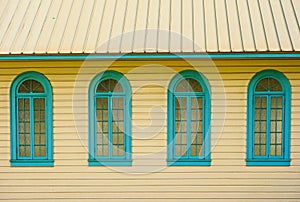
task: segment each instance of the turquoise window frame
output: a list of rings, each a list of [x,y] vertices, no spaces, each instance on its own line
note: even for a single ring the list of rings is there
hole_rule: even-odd
[[[31,71],[29,72],[25,72],[17,76],[13,81],[10,88],[10,103],[11,125],[11,161],[10,159],[11,166],[54,166],[53,153],[53,127],[52,104],[52,87],[50,82],[43,74],[36,72]],[[35,157],[31,154],[30,158],[18,157],[18,141],[19,143],[18,134],[18,98],[27,97],[31,99],[36,98],[45,98],[45,110],[46,144],[46,156],[42,158],[38,157]],[[43,86],[45,93],[18,93],[18,90],[21,84],[27,80],[35,80],[39,82]],[[32,152],[34,145],[32,138],[33,130],[30,126],[31,140],[30,147]],[[31,106],[30,111],[30,115],[32,119],[34,109]]]
[[[88,146],[89,150],[88,161],[89,166],[132,166],[132,151],[131,144],[132,146],[131,128],[132,120],[131,116],[132,112],[131,89],[130,83],[126,77],[122,74],[116,71],[109,70],[104,72],[100,73],[94,77],[90,83],[89,88],[89,93],[88,98],[89,102],[88,106],[89,120],[89,137]],[[104,157],[100,157],[96,155],[96,102],[96,97],[112,97],[114,93],[116,97],[123,97],[125,102],[124,103],[124,157],[115,157],[108,158]],[[120,83],[122,87],[124,92],[120,94],[112,92],[108,93],[97,93],[96,90],[99,84],[103,81],[108,79],[112,79],[116,80]]]
[[[253,77],[249,83],[248,87],[247,118],[247,143],[246,166],[290,166],[290,127],[291,121],[291,88],[290,83],[287,77],[282,73],[276,70],[264,70],[259,72]],[[282,88],[281,94],[282,98],[282,107],[283,113],[282,124],[282,153],[283,153],[281,157],[270,157],[254,156],[254,121],[255,117],[254,113],[255,105],[255,90],[257,84],[264,78],[272,78],[277,80],[281,84]],[[275,92],[269,92],[265,93],[263,92],[259,92],[260,96],[270,97],[271,96],[275,96],[278,94]],[[270,122],[270,117],[268,114],[266,122]],[[270,144],[269,139],[267,139],[266,145]],[[268,153],[270,152],[268,146],[266,152]]]
[[[176,74],[170,82],[168,89],[168,108],[167,106],[168,114],[168,122],[167,145],[167,166],[211,166],[211,150],[210,152],[211,144],[210,130],[211,118],[211,109],[210,86],[208,80],[200,73],[196,71],[192,70],[186,70]],[[183,80],[189,78],[194,79],[200,84],[202,88],[202,92],[195,92],[192,96],[188,94],[183,93],[187,98],[196,97],[203,97],[204,101],[202,110],[203,116],[202,120],[204,121],[203,126],[202,141],[203,153],[202,157],[198,156],[194,157],[190,156],[188,158],[184,158],[176,157],[174,153],[175,149],[174,139],[175,135],[175,100],[176,94],[175,90],[178,84]]]

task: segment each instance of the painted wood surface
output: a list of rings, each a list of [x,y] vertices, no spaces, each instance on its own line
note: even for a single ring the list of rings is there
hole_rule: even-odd
[[[0,200],[9,201],[84,201],[142,201],[275,201],[300,201],[300,139],[298,135],[300,131],[300,60],[199,60],[185,61],[175,60],[153,61],[137,61],[127,60],[125,61],[72,61],[0,62]],[[246,137],[247,85],[255,73],[264,69],[274,69],[280,71],[289,79],[292,88],[291,141],[291,167],[246,167]],[[171,79],[176,73],[186,69],[195,69],[203,74],[209,80],[211,87],[212,110],[211,131],[212,139],[211,166],[166,167],[167,121],[167,87]],[[98,73],[108,69],[119,71],[127,77],[132,87],[132,127],[132,146],[133,162],[132,167],[89,167],[87,143],[88,131],[88,86],[93,77]],[[36,71],[42,73],[50,80],[53,90],[54,167],[10,167],[10,134],[9,91],[12,80],[19,74],[26,71]]]

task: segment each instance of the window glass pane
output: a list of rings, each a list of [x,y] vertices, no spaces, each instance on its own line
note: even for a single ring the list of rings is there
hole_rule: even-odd
[[[268,85],[269,79],[267,78],[265,78],[261,80],[257,85],[255,91],[259,91],[257,92],[262,91],[268,91],[269,87],[269,83]]]
[[[282,97],[271,97],[271,120],[274,121],[281,121],[282,119]]]
[[[115,156],[122,156],[124,155],[124,151],[121,151],[121,148],[124,148],[124,98],[122,97],[112,97],[112,147],[113,147],[112,151],[112,155]]]
[[[18,100],[18,130],[19,150],[19,156],[22,157],[30,157],[31,154],[30,143],[30,103],[28,98],[21,98],[19,99]]]
[[[176,156],[186,156],[187,144],[186,145],[187,141],[187,137],[186,133],[176,133],[175,140],[176,150],[175,148],[176,152]]]
[[[108,145],[104,144],[102,145],[97,145],[97,156],[101,156],[105,157],[106,156],[107,158],[108,154]]]
[[[202,88],[198,81],[195,80],[195,79],[187,78],[189,79],[184,79],[180,82],[178,83],[176,88],[176,92],[201,92],[202,90]]]
[[[203,98],[201,97],[191,97],[191,142],[191,156],[201,156],[202,154],[201,150],[202,146],[202,141],[203,121],[202,117],[203,109],[202,110],[203,102]]]
[[[27,80],[23,82],[20,86],[18,92],[21,93],[43,93],[44,91],[44,89],[40,82],[39,82],[35,80]]]
[[[108,156],[108,143],[109,145],[108,138],[108,98],[96,98],[96,127],[97,137],[96,135],[97,143],[97,152],[96,152],[98,156]]]
[[[120,157],[124,156],[124,144],[113,144],[112,149],[112,155],[116,157]]]
[[[282,154],[282,150],[281,152],[282,146],[282,101],[282,97],[271,97],[271,118],[270,123],[271,121],[270,132],[270,155],[273,156],[281,156]]]
[[[189,86],[188,88],[189,85],[187,80],[185,79],[184,79],[177,85],[176,90],[178,92],[188,92],[189,90]]]
[[[122,156],[124,155],[124,151],[121,150],[124,149],[124,133],[115,133],[113,134],[112,135],[112,155],[115,156]]]
[[[266,133],[255,133],[254,136],[254,155],[257,156],[265,156],[266,154]]]
[[[255,143],[254,148],[254,156],[266,156],[266,145],[260,144],[256,145]]]
[[[37,156],[46,156],[46,133],[45,114],[45,99],[43,98],[37,98],[35,99],[34,100],[34,155]]]
[[[266,145],[267,121],[267,108],[266,110],[267,104],[267,98],[265,97],[255,97],[255,124],[254,133],[255,131],[254,138],[254,155],[257,156],[265,156],[266,154]]]
[[[265,78],[261,80],[257,85],[255,91],[259,92],[268,91],[282,91],[282,87],[280,83],[280,82],[273,78]]]
[[[117,80],[111,79],[107,79],[103,81],[98,85],[96,92],[123,92],[123,89],[121,85]]]
[[[267,98],[265,97],[256,97],[255,100],[255,132],[266,132],[266,130],[267,124],[266,126],[267,114],[266,104]]]
[[[273,156],[281,156],[282,150],[281,152],[282,144],[282,133],[278,133],[274,132],[276,133],[271,133],[270,136],[271,136],[270,139],[270,155]]]
[[[30,157],[31,153],[30,145],[19,145],[19,156],[22,157]]]
[[[176,129],[175,134],[176,132],[175,138],[175,142],[176,144],[175,149],[176,151],[175,152],[176,156],[184,156],[186,155],[187,133],[187,111],[187,99],[184,97],[176,97],[175,100],[176,104],[175,108],[176,116],[175,122],[176,120]]]
[[[202,88],[198,81],[197,81],[194,79],[189,79],[189,82],[190,92],[201,92],[202,90]]]
[[[20,86],[18,92],[21,93],[29,93],[31,91],[30,82],[31,84],[30,80],[27,80],[23,82]]]
[[[37,81],[34,80],[30,80],[32,81],[32,92],[35,93],[43,93],[44,92],[44,88],[43,88],[42,84]]]
[[[202,156],[202,134],[196,133],[191,133],[191,156]]]
[[[276,79],[270,78],[269,80],[270,84],[269,82],[270,88],[269,86],[270,90],[271,91],[282,91],[282,87],[280,83]]]

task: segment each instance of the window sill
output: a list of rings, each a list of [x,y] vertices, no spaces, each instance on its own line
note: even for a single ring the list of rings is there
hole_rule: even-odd
[[[10,160],[12,168],[13,167],[53,167],[54,165],[54,160]]]
[[[168,166],[210,166],[211,164],[211,160],[188,160],[190,161],[186,160],[168,160],[167,163]]]
[[[91,166],[132,166],[132,160],[109,160],[105,159],[107,160],[88,160],[88,165]]]
[[[290,166],[290,160],[285,160],[281,159],[277,160],[276,159],[268,160],[247,159],[246,161],[246,165],[249,166]]]

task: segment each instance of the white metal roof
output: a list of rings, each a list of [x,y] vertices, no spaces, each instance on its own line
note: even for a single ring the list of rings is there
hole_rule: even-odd
[[[300,0],[0,0],[0,54],[18,54],[99,53],[167,53],[171,52],[182,53],[219,52],[285,52],[300,51]]]

